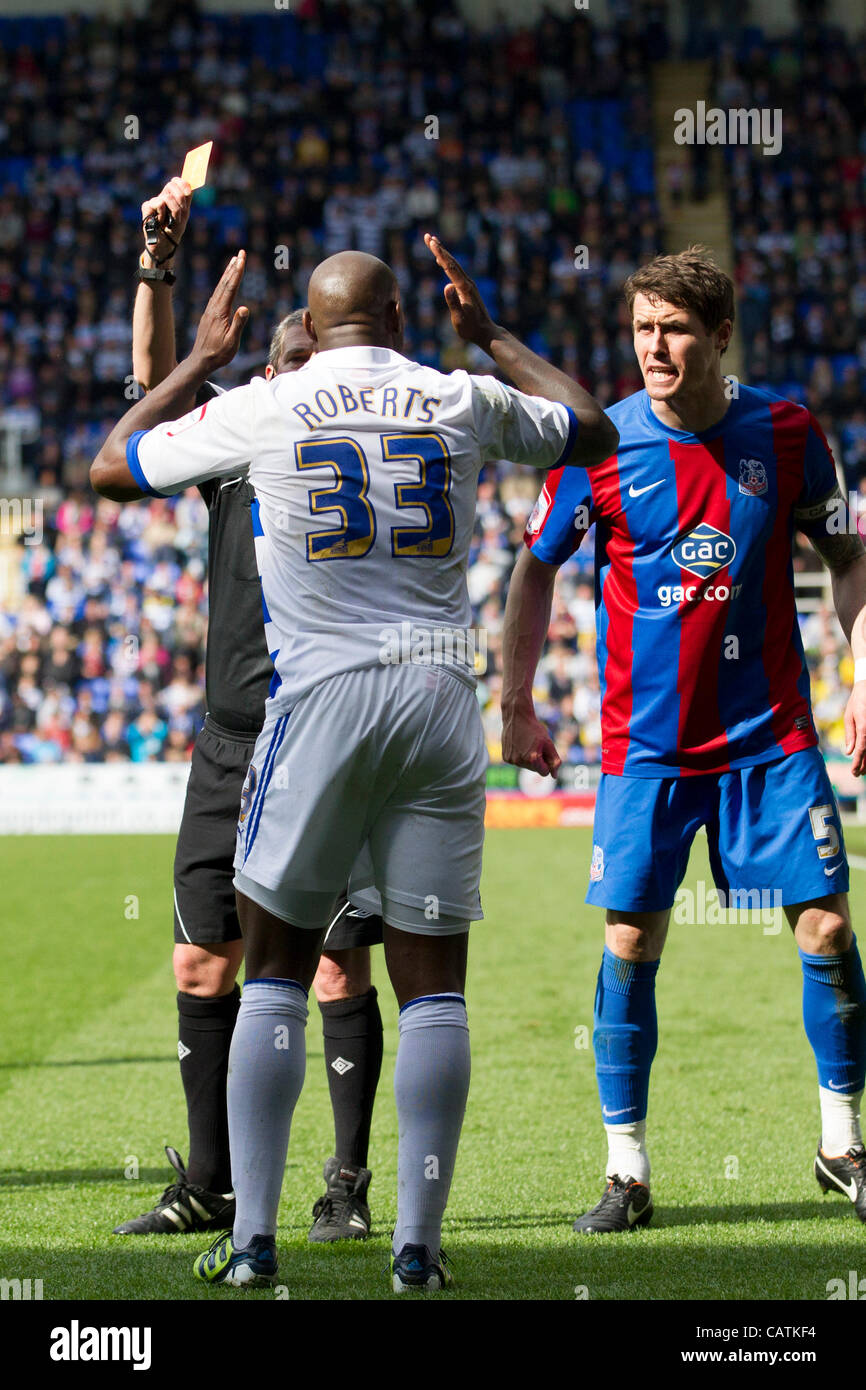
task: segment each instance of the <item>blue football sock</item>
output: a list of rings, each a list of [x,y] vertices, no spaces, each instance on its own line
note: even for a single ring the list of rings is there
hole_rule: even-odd
[[[257,979],[245,982],[229,1057],[227,1101],[233,1182],[237,1205],[233,1236],[234,1249],[245,1249],[254,1235],[274,1235],[293,1113],[304,1082],[307,991],[297,982],[287,979]]]
[[[660,961],[632,962],[618,958],[605,946],[596,992],[593,1037],[598,1085],[604,1122],[619,1125],[642,1121],[646,1118],[650,1071],[657,1045],[658,1034],[655,1001],[655,980]]]
[[[398,1253],[406,1243],[426,1245],[435,1257],[439,1254],[442,1222],[452,1178],[470,1081],[470,1047],[465,1001],[462,995],[446,993],[421,997],[404,1005],[400,1010],[398,1047],[394,1078],[399,1130],[398,1167],[398,1211],[393,1238],[393,1252]]]
[[[803,1015],[806,1034],[816,1058],[819,1085],[836,1093],[855,1093],[863,1090],[866,1073],[866,983],[855,937],[848,951],[833,956],[811,955],[799,951],[803,974]]]

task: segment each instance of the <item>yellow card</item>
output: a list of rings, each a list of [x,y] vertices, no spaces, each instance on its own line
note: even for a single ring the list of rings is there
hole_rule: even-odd
[[[181,177],[184,181],[188,182],[193,190],[204,185],[210,156],[214,141],[209,141],[190,151],[186,155]]]

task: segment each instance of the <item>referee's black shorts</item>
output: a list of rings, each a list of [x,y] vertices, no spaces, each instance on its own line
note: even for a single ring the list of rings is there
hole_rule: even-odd
[[[208,716],[195,742],[174,864],[174,942],[206,946],[241,939],[233,882],[237,827],[242,791],[257,735],[226,730]],[[344,897],[338,904],[323,948],[328,952],[376,944],[382,941],[382,919],[378,916],[367,916],[350,907]]]

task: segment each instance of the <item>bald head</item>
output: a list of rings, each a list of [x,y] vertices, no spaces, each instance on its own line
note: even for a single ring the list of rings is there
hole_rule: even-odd
[[[317,341],[319,350],[358,345],[384,346],[398,350],[402,345],[402,318],[397,281],[390,267],[376,257],[357,251],[344,251],[328,258],[315,269],[309,282],[308,295],[309,304],[307,330]]]

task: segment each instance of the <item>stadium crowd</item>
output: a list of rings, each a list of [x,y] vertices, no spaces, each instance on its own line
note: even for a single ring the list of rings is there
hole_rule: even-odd
[[[669,52],[663,5],[644,7],[639,23],[627,4],[615,29],[546,13],[534,28],[474,32],[448,0],[431,7],[310,3],[262,16],[197,16],[194,5],[159,2],[140,20],[0,20],[0,424],[20,426],[25,470],[45,507],[40,533],[21,537],[15,553],[14,596],[0,617],[0,761],[185,759],[203,717],[207,513],[197,494],[124,508],[96,498],[87,486],[87,466],[131,393],[131,319],[140,204],[179,169],[185,149],[211,137],[216,142],[207,187],[197,192],[174,289],[179,353],[191,344],[200,312],[229,255],[242,244],[249,254],[243,297],[253,311],[239,358],[219,378],[230,386],[263,369],[272,327],[304,301],[310,273],[322,256],[351,245],[384,257],[396,271],[406,303],[407,354],[445,369],[487,370],[454,336],[421,234],[432,227],[471,270],[496,316],[608,404],[641,387],[621,285],[632,269],[664,247],[654,183],[648,63]],[[808,401],[830,436],[850,487],[866,495],[866,416],[861,403],[866,361],[866,124],[851,99],[865,62],[863,45],[840,55],[824,32],[782,44],[749,43],[719,50],[716,85],[726,101],[744,90],[787,93],[804,81],[808,102],[777,161],[740,149],[729,157],[738,283],[750,379]],[[558,581],[549,645],[538,675],[539,711],[550,724],[567,764],[597,763],[600,739],[590,536]],[[501,631],[507,582],[539,484],[535,473],[501,464],[482,474],[469,582],[474,618],[486,635],[487,665],[479,687],[491,755],[498,759]],[[803,619],[821,727],[833,741],[844,699],[830,615],[820,610]]]
[[[866,526],[866,156],[866,34],[853,44],[823,25],[813,6],[802,6],[799,35],[767,46],[757,31],[744,30],[738,44],[722,44],[715,59],[715,101],[723,109],[755,106],[784,112],[784,138],[779,154],[768,160],[757,145],[728,146],[725,153],[736,263],[735,275],[747,380],[807,405],[821,424],[836,458],[843,490],[853,497],[852,511],[862,532]],[[827,604],[800,619],[810,666],[815,714],[825,751],[842,752],[844,745],[843,713],[854,669]],[[821,567],[807,545],[795,553],[795,568],[804,573]]]

